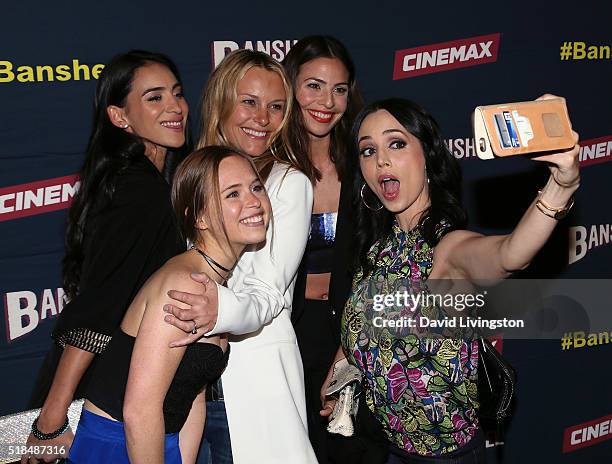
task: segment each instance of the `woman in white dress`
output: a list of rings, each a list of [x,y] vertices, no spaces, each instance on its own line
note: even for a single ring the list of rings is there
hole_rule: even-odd
[[[173,291],[169,295],[179,302],[176,306],[166,305],[166,320],[191,334],[173,344],[177,346],[195,341],[200,336],[230,333],[231,354],[227,369],[221,377],[234,463],[243,463],[317,463],[308,438],[302,363],[290,317],[295,279],[308,237],[313,198],[313,167],[309,160],[291,147],[286,124],[290,113],[292,89],[281,65],[264,53],[241,49],[228,55],[211,76],[204,93],[202,105],[202,124],[198,147],[220,143],[232,145],[253,156],[263,178],[271,202],[273,217],[265,245],[259,249],[245,252],[238,262],[226,287],[218,286],[204,274],[194,278],[204,285],[201,296]]]

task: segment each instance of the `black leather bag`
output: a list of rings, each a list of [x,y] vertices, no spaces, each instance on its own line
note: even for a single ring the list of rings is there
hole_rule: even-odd
[[[517,376],[514,369],[502,356],[486,338],[480,337],[479,344],[478,391],[478,397],[480,405],[478,415],[486,435],[493,432],[497,440],[503,433],[503,429],[507,419],[511,416]]]

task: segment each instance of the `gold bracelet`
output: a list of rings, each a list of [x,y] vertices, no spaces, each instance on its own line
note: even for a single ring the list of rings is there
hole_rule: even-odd
[[[575,201],[573,195],[568,201],[566,205],[562,207],[554,207],[549,205],[540,198],[536,202],[536,207],[544,214],[556,220],[560,220],[564,218],[568,213],[574,205]],[[541,195],[542,191],[540,190],[537,194]]]

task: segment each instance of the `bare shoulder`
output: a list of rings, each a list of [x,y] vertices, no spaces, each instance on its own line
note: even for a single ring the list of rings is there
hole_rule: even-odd
[[[191,293],[202,293],[202,285],[191,278],[191,273],[199,270],[195,269],[187,255],[188,251],[170,259],[156,272],[149,283],[150,287],[150,294],[158,296],[165,296],[169,290],[176,290]]]
[[[444,249],[450,247],[454,247],[463,244],[466,240],[470,240],[475,238],[482,237],[482,234],[475,232],[467,230],[454,230],[444,235],[436,247],[436,251],[439,249]]]
[[[434,270],[436,277],[440,278],[447,277],[457,277],[453,271],[454,267],[453,264],[456,253],[472,240],[482,237],[484,235],[468,230],[454,230],[444,235],[440,241],[435,247],[433,261],[435,266]]]

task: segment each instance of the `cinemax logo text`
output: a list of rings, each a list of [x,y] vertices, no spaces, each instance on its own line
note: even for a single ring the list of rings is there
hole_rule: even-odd
[[[23,184],[0,188],[0,222],[39,214],[47,212],[65,209],[69,207],[80,183],[78,179],[78,175],[71,175],[62,177],[49,179]]]
[[[579,158],[581,166],[586,166],[605,162],[612,161],[612,136],[606,136],[598,138],[584,141],[580,141],[580,151]]]
[[[395,80],[454,69],[478,65],[497,61],[501,34],[497,33],[464,39],[434,44],[396,51],[395,56],[393,78]]]
[[[608,415],[591,421],[566,428],[564,432],[562,452],[566,453],[577,449],[593,445],[612,438],[612,415]]]

